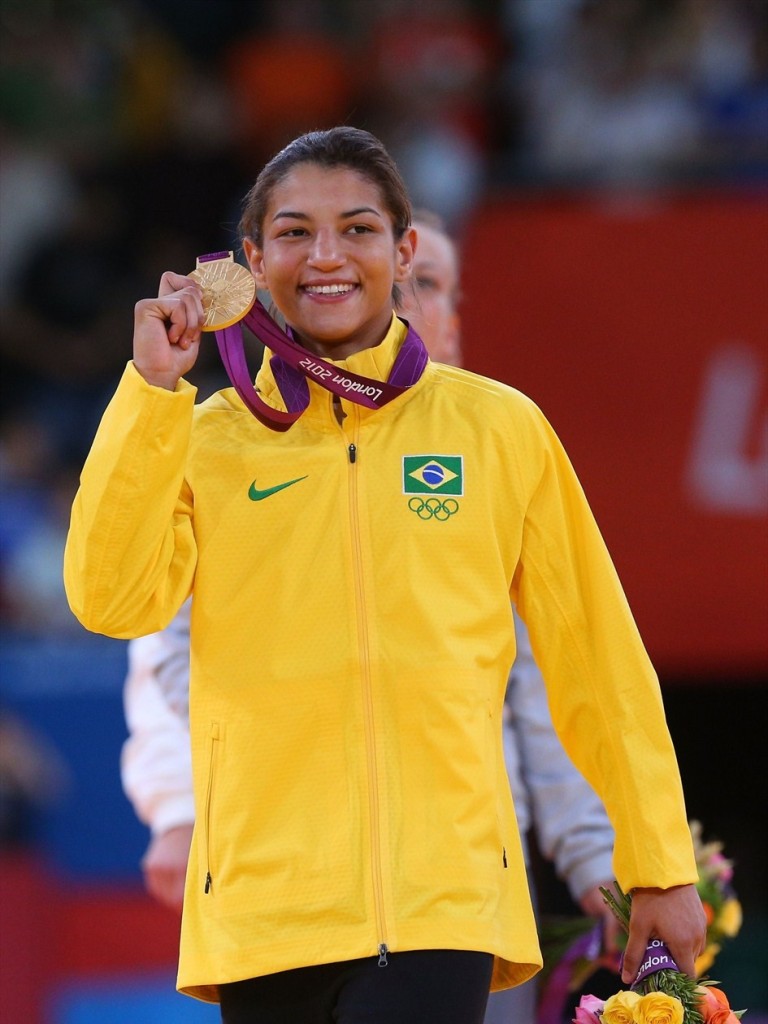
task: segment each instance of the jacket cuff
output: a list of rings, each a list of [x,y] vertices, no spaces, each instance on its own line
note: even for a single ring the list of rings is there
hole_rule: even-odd
[[[124,375],[131,379],[141,387],[148,389],[154,392],[166,392],[168,395],[181,394],[194,397],[197,393],[197,388],[190,384],[184,377],[179,378],[174,391],[168,391],[164,388],[149,384],[138,371],[133,360],[129,360],[126,366],[126,370]]]

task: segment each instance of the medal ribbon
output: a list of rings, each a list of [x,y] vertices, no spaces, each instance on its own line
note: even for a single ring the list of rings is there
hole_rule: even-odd
[[[313,380],[328,391],[371,409],[381,408],[413,386],[421,377],[428,361],[428,356],[423,342],[410,326],[387,380],[382,381],[345,370],[309,352],[294,340],[291,334],[281,329],[258,299],[239,322],[214,332],[223,364],[235,389],[249,410],[265,425],[280,432],[286,430],[302,415],[309,403],[308,379]],[[243,322],[273,354],[269,363],[287,411],[276,409],[264,402],[254,387],[246,362],[241,326]],[[200,263],[225,257],[227,252],[198,257]]]

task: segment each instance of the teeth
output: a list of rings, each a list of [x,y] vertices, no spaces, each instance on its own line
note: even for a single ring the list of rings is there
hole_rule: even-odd
[[[311,286],[305,286],[305,290],[314,294],[344,294],[353,290],[354,286],[347,284],[331,284],[333,285]]]

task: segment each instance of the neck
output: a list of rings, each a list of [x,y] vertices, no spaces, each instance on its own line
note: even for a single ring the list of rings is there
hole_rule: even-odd
[[[359,352],[378,346],[387,336],[392,320],[392,310],[388,309],[376,318],[376,322],[365,325],[353,334],[343,338],[325,338],[303,334],[291,327],[291,336],[309,352],[321,358],[336,361],[343,361]]]
[[[338,362],[346,359],[365,349],[374,347],[379,344],[383,338],[378,341],[367,344],[362,344],[338,342],[325,342],[305,338],[295,333],[294,338],[310,353],[324,359]]]

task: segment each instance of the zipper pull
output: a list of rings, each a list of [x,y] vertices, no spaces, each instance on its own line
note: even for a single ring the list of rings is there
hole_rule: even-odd
[[[357,453],[357,449],[356,444],[352,443],[348,446],[348,450],[349,460],[352,465],[356,462]]]
[[[209,894],[212,884],[212,878],[210,872],[207,872],[206,875],[205,886],[204,890],[205,894]]]
[[[387,954],[389,953],[388,947],[385,943],[381,943],[378,947],[378,951],[379,955],[378,964],[379,967],[384,967],[388,966]]]

